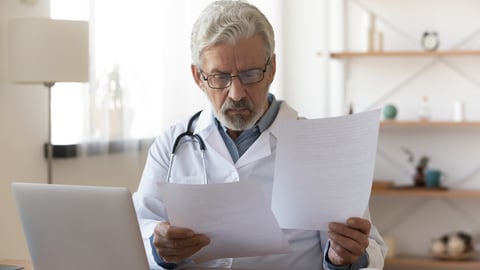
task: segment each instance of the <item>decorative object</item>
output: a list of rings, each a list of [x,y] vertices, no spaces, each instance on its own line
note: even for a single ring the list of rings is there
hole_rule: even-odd
[[[127,107],[128,95],[129,95],[127,81],[125,77],[125,73],[120,65],[115,62],[98,80],[97,86],[94,90],[94,97],[95,109],[92,114],[92,117],[102,124],[98,126],[98,132],[112,140],[124,140],[131,129],[130,123],[126,120],[130,119],[131,108]]]
[[[454,121],[459,122],[465,121],[465,107],[463,102],[459,100],[455,100],[457,101],[454,101],[454,108],[453,113],[454,117]]]
[[[460,232],[455,232],[446,234],[437,239],[433,240],[430,247],[430,252],[432,256],[438,259],[449,260],[459,260],[466,259],[470,258],[473,253],[474,247],[473,243],[472,236],[464,232],[458,231]]]
[[[429,103],[428,96],[422,96],[421,103],[418,113],[419,120],[422,121],[426,121],[430,120],[430,116],[431,112],[430,111],[430,107]]]
[[[47,182],[52,184],[52,169],[53,149],[51,139],[51,90],[56,82],[87,82],[89,78],[89,51],[88,22],[82,21],[53,20],[45,18],[20,18],[10,20],[8,27],[8,55],[9,66],[8,66],[10,81],[23,84],[43,84],[48,90],[48,140],[46,144],[47,154]]]
[[[425,156],[422,156],[415,167],[415,172],[413,177],[414,185],[414,186],[419,187],[425,187],[426,183],[425,174],[425,170],[428,164],[429,160],[429,158]],[[408,161],[409,163],[413,163],[415,159],[412,151],[405,147],[402,147],[403,152],[405,152],[408,156]]]
[[[397,114],[397,109],[395,105],[391,104],[386,104],[383,109],[383,113],[384,119],[389,120],[394,120],[396,118]]]
[[[382,32],[377,32],[376,35],[376,40],[375,38],[376,44],[376,48],[375,48],[377,51],[382,52],[384,49],[384,36]]]
[[[422,46],[425,50],[430,51],[434,51],[438,49],[440,41],[439,40],[439,36],[437,32],[435,31],[426,31],[422,34],[421,43]]]
[[[370,12],[369,14],[368,31],[367,47],[369,52],[371,52],[375,50],[375,42],[376,24],[375,26],[376,21],[376,17],[374,13]]]
[[[425,174],[425,182],[427,187],[431,188],[435,188],[440,186],[441,184],[441,179],[442,173],[440,170],[436,169],[428,169]]]
[[[368,52],[379,51],[383,51],[384,45],[384,40],[383,33],[376,30],[376,16],[373,12],[369,12],[368,15],[367,36],[367,50]]]

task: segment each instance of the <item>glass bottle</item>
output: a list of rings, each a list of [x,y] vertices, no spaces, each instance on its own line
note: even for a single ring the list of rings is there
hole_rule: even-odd
[[[421,105],[419,109],[418,114],[419,120],[423,121],[427,121],[430,120],[431,113],[430,110],[430,106],[428,100],[428,96],[422,96],[422,100]]]

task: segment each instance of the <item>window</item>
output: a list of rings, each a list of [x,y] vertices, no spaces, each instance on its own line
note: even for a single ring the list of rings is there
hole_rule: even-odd
[[[52,90],[52,144],[73,144],[136,140],[155,137],[159,132],[178,120],[188,118],[191,114],[208,105],[208,101],[195,84],[190,72],[190,31],[195,19],[200,12],[211,0],[183,0],[169,1],[147,0],[125,0],[121,1],[109,0],[51,0],[51,19],[89,20],[90,26],[90,84],[57,83]],[[276,5],[276,1],[271,1],[272,7]]]

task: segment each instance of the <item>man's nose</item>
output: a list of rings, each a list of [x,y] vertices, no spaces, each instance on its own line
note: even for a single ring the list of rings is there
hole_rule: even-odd
[[[246,90],[244,86],[240,81],[238,76],[234,76],[233,78],[232,76],[232,81],[229,89],[228,90],[228,97],[235,101],[239,101],[240,100],[246,96]]]

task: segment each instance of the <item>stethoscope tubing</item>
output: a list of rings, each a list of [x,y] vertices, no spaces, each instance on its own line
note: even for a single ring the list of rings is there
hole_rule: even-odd
[[[196,142],[199,144],[199,148],[201,152],[203,169],[204,173],[203,180],[204,184],[208,184],[206,165],[206,158],[205,153],[206,147],[204,141],[200,135],[193,133],[192,126],[194,121],[199,118],[201,111],[199,111],[192,116],[189,120],[187,126],[187,130],[176,137],[171,151],[169,165],[167,173],[167,180],[166,178],[167,183],[171,183],[171,172],[176,154],[176,151],[180,142],[184,137],[188,137],[192,138],[194,143]]]

